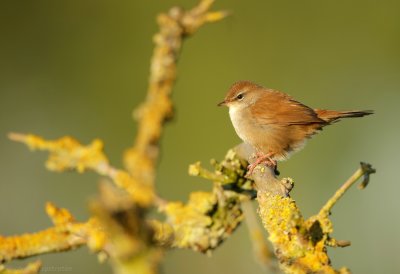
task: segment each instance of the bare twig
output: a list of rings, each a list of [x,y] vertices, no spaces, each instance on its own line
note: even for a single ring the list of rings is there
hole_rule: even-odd
[[[359,188],[361,189],[365,188],[369,181],[369,177],[371,173],[372,174],[376,172],[376,170],[372,168],[371,164],[367,164],[362,162],[360,168],[356,170],[354,174],[344,183],[328,201],[321,209],[319,213],[320,216],[328,216],[332,208],[337,202],[344,194],[359,178],[364,177],[363,182],[361,183]]]

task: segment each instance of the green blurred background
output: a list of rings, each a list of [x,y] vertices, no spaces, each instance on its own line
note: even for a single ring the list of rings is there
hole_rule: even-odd
[[[221,159],[226,151],[240,141],[234,132],[226,109],[216,107],[233,81],[245,79],[287,92],[305,104],[315,107],[337,109],[374,109],[376,114],[365,118],[344,121],[325,130],[308,144],[305,150],[280,165],[281,175],[293,177],[297,183],[292,195],[306,216],[314,214],[357,167],[360,160],[371,162],[378,171],[365,191],[351,189],[334,209],[332,217],[335,227],[334,237],[352,241],[352,246],[344,249],[328,249],[335,267],[348,266],[356,273],[400,273],[400,220],[398,194],[400,187],[398,178],[400,127],[400,2],[393,0],[284,1],[280,0],[216,1],[214,9],[228,9],[234,14],[222,22],[207,25],[185,42],[179,65],[178,79],[173,95],[177,110],[175,120],[166,126],[156,188],[162,196],[172,200],[186,200],[190,191],[211,189],[210,183],[187,175],[187,165],[198,160],[206,163],[213,157]],[[71,210],[79,221],[88,218],[87,202],[97,191],[98,176],[90,173],[79,175],[74,173],[56,174],[44,169],[45,153],[32,153],[23,145],[10,142],[6,136],[9,131],[39,134],[51,139],[70,134],[85,143],[99,137],[106,143],[106,151],[114,165],[121,166],[121,154],[133,141],[137,127],[131,118],[132,109],[143,100],[146,91],[150,57],[153,49],[152,36],[157,30],[154,16],[174,5],[193,6],[197,1],[170,0],[158,1],[0,1],[0,235],[9,235],[40,230],[51,225],[44,211],[44,202],[49,201]],[[243,224],[233,236],[209,257],[186,250],[174,250],[167,253],[161,272],[166,274],[179,273],[263,273],[254,261],[246,228]],[[45,266],[66,267],[71,273],[111,273],[108,264],[99,265],[95,256],[82,248],[71,252],[41,256]]]

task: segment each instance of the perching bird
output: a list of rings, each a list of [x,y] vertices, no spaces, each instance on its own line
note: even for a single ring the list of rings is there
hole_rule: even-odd
[[[241,139],[255,148],[257,152],[257,158],[255,162],[249,166],[249,176],[253,172],[254,168],[259,164],[263,162],[270,166],[276,168],[276,161],[281,161],[287,159],[291,153],[295,152],[303,148],[307,139],[320,131],[324,127],[338,121],[342,118],[359,117],[372,114],[372,110],[358,111],[340,111],[317,109],[313,109],[295,100],[287,94],[271,89],[265,88],[249,81],[239,81],[231,86],[224,100],[218,106],[225,105],[229,107],[229,115],[236,132]]]

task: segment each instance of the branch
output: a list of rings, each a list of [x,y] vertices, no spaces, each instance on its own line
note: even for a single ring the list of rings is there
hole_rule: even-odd
[[[163,251],[160,247],[156,245],[153,239],[154,232],[152,227],[146,220],[147,209],[142,207],[133,201],[127,193],[119,189],[108,183],[102,183],[100,186],[100,195],[90,203],[91,210],[96,219],[101,224],[102,230],[106,235],[103,247],[104,254],[108,257],[115,273],[142,273],[146,274],[157,273],[159,264],[163,256]]]
[[[102,246],[104,242],[105,236],[101,229],[96,219],[91,219],[85,223],[76,222],[71,214],[65,209],[55,207],[52,203],[47,203],[46,208],[47,213],[54,223],[55,226],[39,232],[14,236],[4,237],[0,236],[0,262],[7,262],[16,259],[25,258],[41,254],[70,250],[86,244],[93,250],[99,250]]]
[[[147,185],[153,185],[155,176],[155,168],[159,153],[159,141],[163,132],[163,125],[165,121],[173,117],[173,106],[170,98],[173,86],[176,80],[177,70],[177,63],[180,53],[182,47],[183,39],[189,35],[193,35],[204,23],[219,21],[228,15],[225,11],[213,12],[208,12],[215,0],[201,0],[197,6],[190,10],[185,11],[178,7],[172,7],[167,14],[163,13],[156,18],[161,30],[153,37],[155,47],[151,61],[149,84],[146,101],[135,111],[134,116],[138,122],[138,131],[134,145],[125,151],[124,160],[125,166],[129,172]]]
[[[266,270],[268,269],[272,272],[276,271],[275,261],[276,263],[276,258],[273,253],[268,246],[265,239],[263,234],[262,229],[257,218],[251,201],[246,202],[242,202],[242,206],[251,241],[253,246],[253,252],[256,260],[262,268]]]
[[[167,205],[164,212],[168,218],[165,223],[153,220],[152,225],[155,230],[155,240],[164,247],[190,249],[204,253],[209,253],[213,250],[221,245],[237,228],[243,219],[243,214],[240,205],[240,197],[234,193],[230,194],[226,193],[216,186],[212,192],[197,192],[191,193],[188,203],[184,204],[180,202],[172,202]]]
[[[58,171],[75,170],[80,173],[89,170],[108,177],[119,187],[128,193],[128,197],[118,194],[114,194],[115,190],[103,190],[102,195],[112,199],[115,205],[109,204],[108,199],[100,198],[92,205],[95,216],[86,223],[77,223],[67,211],[48,206],[48,214],[55,218],[60,212],[69,218],[53,219],[55,226],[39,232],[9,237],[0,237],[0,261],[7,261],[17,258],[23,258],[45,253],[69,250],[86,244],[95,251],[103,250],[109,255],[116,273],[124,273],[136,270],[142,273],[155,273],[162,254],[161,249],[155,245],[157,239],[153,237],[154,229],[160,226],[147,221],[146,217],[151,206],[163,206],[168,217],[168,224],[173,230],[174,245],[193,248],[203,251],[210,249],[195,239],[189,243],[179,240],[180,235],[188,228],[195,231],[199,214],[189,215],[197,211],[193,204],[168,203],[159,199],[154,190],[155,167],[157,162],[159,150],[158,142],[161,136],[164,122],[172,116],[172,103],[170,97],[176,77],[176,66],[184,38],[195,33],[203,24],[220,20],[226,16],[226,12],[208,12],[214,0],[200,0],[199,4],[191,10],[185,11],[177,7],[173,8],[166,14],[161,14],[156,18],[161,30],[154,37],[155,47],[151,63],[149,86],[146,100],[134,114],[138,122],[138,133],[133,147],[126,151],[124,161],[127,171],[114,168],[109,162],[103,151],[103,144],[101,140],[95,140],[85,147],[71,137],[64,137],[54,141],[49,141],[37,136],[12,133],[9,135],[10,139],[24,143],[32,149],[49,151],[50,155],[46,165],[49,170]],[[213,232],[219,227],[232,232],[240,221],[240,212],[227,221],[229,214],[225,212],[225,206],[233,206],[232,212],[238,212],[231,199],[214,191],[208,195],[213,203],[217,202],[221,211],[213,212],[220,214],[211,217],[212,221],[221,220],[220,224],[215,223],[212,229],[203,231]],[[225,235],[213,235],[211,239],[219,241],[230,233],[222,233]],[[183,214],[189,214],[183,223],[178,220]],[[213,248],[218,245],[213,241],[209,246]],[[213,215],[208,211],[201,214]],[[127,220],[119,219],[122,214]],[[191,200],[197,196],[192,194]],[[196,217],[190,220],[190,216]]]
[[[336,271],[331,265],[331,262],[328,256],[326,246],[342,247],[350,244],[346,241],[337,241],[329,236],[333,231],[333,227],[331,222],[328,218],[328,214],[331,208],[350,186],[363,175],[368,179],[370,174],[375,172],[370,165],[362,164],[362,166],[339,190],[328,202],[321,210],[320,213],[305,220],[293,199],[289,197],[290,185],[291,180],[285,179],[281,181],[277,180],[273,170],[267,167],[260,167],[255,170],[253,177],[255,181],[257,189],[257,200],[259,204],[259,214],[265,228],[270,235],[269,238],[274,247],[276,256],[278,257],[281,269],[286,273],[350,273],[346,267]],[[250,149],[240,155],[247,157],[252,154]],[[279,182],[283,186],[279,189]],[[366,185],[365,180],[361,185]]]
[[[14,141],[20,142],[25,144],[32,150],[40,150],[50,152],[46,165],[47,169],[59,172],[71,170],[75,170],[80,173],[87,170],[96,172],[101,175],[109,177],[116,185],[129,193],[134,201],[143,206],[148,206],[155,200],[155,195],[153,187],[147,185],[136,179],[127,172],[123,170],[116,169],[110,165],[107,157],[103,151],[103,142],[96,138],[91,144],[84,146],[75,139],[71,137],[66,136],[56,140],[46,140],[38,136],[30,134],[26,135],[17,133],[10,133],[9,138]]]
[[[166,224],[154,221],[156,232],[156,238],[158,242],[168,247],[189,248],[193,250],[208,253],[222,244],[234,231],[239,225],[243,219],[243,213],[241,209],[241,201],[248,200],[251,192],[251,182],[244,177],[246,170],[247,163],[238,158],[236,153],[230,150],[226,155],[224,160],[219,163],[214,160],[213,162],[216,169],[213,173],[204,169],[197,163],[195,168],[202,171],[193,173],[193,165],[190,169],[193,176],[200,176],[207,174],[215,179],[212,192],[195,192],[191,193],[189,200],[186,204],[179,202],[168,202],[162,210],[165,214],[167,218]],[[219,179],[223,180],[225,184],[221,185]]]
[[[328,201],[322,208],[318,214],[322,217],[327,217],[330,213],[330,211],[332,208],[337,202],[344,194],[359,178],[364,177],[363,181],[358,188],[363,189],[368,185],[369,179],[370,174],[372,174],[376,172],[376,170],[372,168],[373,167],[369,164],[361,162],[360,165],[361,165],[359,169],[345,182],[339,190],[337,190],[333,197],[331,197]]]
[[[17,269],[13,269],[5,268],[4,265],[0,265],[0,274],[35,274],[39,273],[41,267],[41,263],[40,261],[37,261],[30,263],[24,268]]]

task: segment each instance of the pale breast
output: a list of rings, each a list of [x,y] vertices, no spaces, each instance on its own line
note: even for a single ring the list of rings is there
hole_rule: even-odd
[[[271,126],[267,125],[258,126],[252,117],[249,110],[245,108],[240,110],[239,107],[233,106],[229,108],[229,113],[232,123],[237,134],[243,141],[261,150],[260,144],[265,142],[271,134]]]

